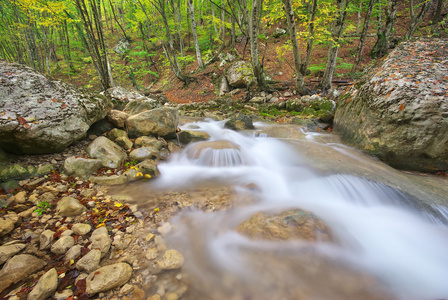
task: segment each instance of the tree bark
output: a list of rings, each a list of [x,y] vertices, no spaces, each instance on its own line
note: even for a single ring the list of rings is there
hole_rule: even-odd
[[[351,74],[355,72],[361,60],[364,46],[370,22],[372,12],[375,0],[370,0],[368,6],[368,7],[364,21],[364,23],[360,38],[354,63],[351,70]]]
[[[374,46],[371,51],[371,57],[374,58],[381,57],[387,54],[389,47],[389,43],[390,35],[394,27],[395,22],[396,18],[396,14],[398,5],[398,0],[389,0],[389,4],[386,11],[386,22],[384,27],[381,20],[379,20],[379,23],[377,36],[377,40]]]
[[[415,14],[414,7],[414,1],[412,0],[410,2],[410,10],[411,22],[409,27],[405,35],[405,40],[406,40],[410,39],[416,30],[418,26],[429,9],[432,3],[432,0],[426,0],[422,3],[421,8],[418,14]]]
[[[332,33],[332,40],[328,54],[326,66],[324,73],[323,78],[319,86],[324,92],[331,89],[331,83],[334,73],[336,66],[337,55],[341,36],[344,28],[345,20],[347,12],[347,7],[349,0],[337,0],[338,12],[331,31]]]
[[[249,21],[249,25],[251,57],[251,62],[256,80],[257,80],[258,86],[261,90],[267,90],[267,86],[265,80],[262,67],[259,60],[258,41],[258,36],[260,20],[262,8],[263,0],[254,0],[252,7],[252,15]]]
[[[296,80],[295,87],[298,93],[302,95],[309,94],[309,90],[305,87],[304,80],[304,76],[303,72],[301,59],[297,36],[297,30],[295,21],[295,17],[293,9],[291,0],[282,0],[283,2],[288,26],[288,30],[290,35],[290,40],[292,45],[293,55],[294,64],[296,72]]]
[[[198,37],[196,25],[194,10],[193,2],[192,0],[188,0],[187,5],[188,3],[188,10],[190,15],[191,25],[193,37],[196,53],[196,55],[198,63],[198,68],[203,69],[204,68],[204,64],[202,58],[201,52],[200,51]]]

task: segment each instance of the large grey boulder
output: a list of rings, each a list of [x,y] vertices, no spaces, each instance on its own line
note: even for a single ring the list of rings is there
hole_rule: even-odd
[[[27,278],[30,275],[39,270],[43,268],[47,264],[41,259],[39,259],[32,255],[26,254],[20,254],[13,257],[5,263],[3,267],[0,272],[0,293],[12,284],[20,281]]]
[[[446,95],[448,88],[446,78],[448,71],[447,50],[448,44],[446,40],[433,39],[402,43],[383,61],[382,65],[368,73],[357,83],[338,98],[337,109],[335,114],[334,129],[346,142],[368,153],[375,155],[385,162],[394,167],[402,169],[422,171],[436,171],[448,169],[448,99]]]
[[[161,107],[162,106],[160,102],[156,100],[146,97],[142,97],[142,98],[130,101],[125,107],[123,111],[123,112],[128,114],[131,115],[137,114],[144,111],[150,110]]]
[[[0,147],[10,152],[21,154],[37,154],[58,152],[63,150],[70,144],[83,138],[91,125],[106,116],[107,111],[111,106],[110,100],[103,96],[78,89],[71,85],[58,81],[51,80],[28,67],[19,64],[0,61]]]
[[[241,61],[237,61],[230,66],[226,71],[226,76],[228,83],[231,87],[240,88],[247,87],[251,85],[255,82],[255,77],[252,66],[249,62]]]
[[[127,156],[126,152],[119,146],[107,138],[103,136],[96,138],[87,148],[86,151],[90,157],[99,159],[104,167],[113,168],[117,168],[121,166],[125,160]]]
[[[137,137],[150,135],[157,136],[168,136],[176,134],[177,127],[179,120],[179,115],[177,109],[164,107],[142,112],[138,114],[131,116],[126,120],[126,127],[127,127],[129,136],[133,137]]]

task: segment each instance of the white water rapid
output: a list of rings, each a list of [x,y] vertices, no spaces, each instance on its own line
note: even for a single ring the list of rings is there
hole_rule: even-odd
[[[394,187],[403,187],[399,190],[371,179],[373,175],[381,178],[381,173],[374,170],[364,177],[366,164],[382,164],[338,143],[318,141],[326,135],[302,134],[305,139],[275,139],[263,134],[240,133],[224,128],[224,122],[205,121],[183,125],[184,129],[206,131],[210,136],[210,141],[229,140],[231,146],[217,149],[194,150],[195,144],[172,156],[169,161],[159,165],[161,176],[151,184],[156,188],[185,188],[210,184],[232,186],[242,200],[238,205],[238,196],[233,208],[226,211],[205,213],[194,209],[183,213],[171,221],[175,228],[166,240],[186,257],[185,270],[196,284],[199,299],[404,299],[426,300],[448,299],[448,235],[447,220],[448,210],[442,203],[421,205],[419,195],[430,195],[419,185],[414,193],[408,186],[416,186],[393,172],[385,183],[397,181]],[[255,241],[243,236],[235,231],[235,227],[256,212],[268,212],[297,207],[310,211],[331,227],[338,243],[285,241],[281,242]],[[306,152],[315,152],[323,157],[323,148],[338,154],[340,167],[324,168],[322,162],[307,156]],[[349,163],[356,172],[350,174],[346,171]],[[263,129],[264,124],[256,124],[258,129]],[[256,200],[246,201],[248,197]],[[316,148],[307,148],[311,144]],[[445,199],[448,204],[448,194]]]

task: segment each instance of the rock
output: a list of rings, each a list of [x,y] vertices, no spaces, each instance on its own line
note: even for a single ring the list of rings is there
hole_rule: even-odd
[[[110,237],[109,236],[107,229],[105,227],[101,227],[95,230],[94,230],[91,236],[90,240],[91,242],[90,249],[99,249],[101,252],[101,257],[104,257],[109,251],[112,241]]]
[[[46,264],[43,260],[39,259],[32,255],[26,254],[20,254],[13,257],[6,262],[0,272],[0,293],[2,292],[13,283],[17,283],[22,280],[27,278],[30,275],[39,270],[43,268]]]
[[[14,244],[12,245],[0,246],[0,265],[2,265],[9,259],[15,255],[26,247],[26,244]]]
[[[145,97],[142,97],[142,98],[130,101],[126,106],[124,109],[124,112],[131,116],[146,111],[161,107],[161,104],[156,100]]]
[[[231,87],[240,88],[251,86],[255,81],[255,77],[252,66],[249,62],[241,61],[237,61],[232,64],[226,71],[226,77],[228,82]]]
[[[149,159],[158,159],[158,154],[157,156],[158,151],[155,149],[151,147],[140,147],[142,148],[138,148],[132,151],[129,155],[130,160],[143,161]]]
[[[49,174],[54,170],[54,166],[52,164],[48,163],[47,164],[43,164],[38,166],[35,174],[33,175],[37,176],[40,176]]]
[[[22,204],[26,202],[26,195],[27,195],[26,191],[22,191],[20,192],[15,195],[15,201],[20,204]]]
[[[54,296],[54,299],[57,300],[64,300],[68,299],[73,296],[73,291],[70,289],[65,289],[60,292],[56,292]]]
[[[102,166],[101,160],[97,159],[89,159],[78,157],[73,156],[66,159],[63,167],[65,172],[69,175],[76,177],[85,178],[99,170]]]
[[[113,141],[115,141],[117,138],[124,137],[128,138],[128,135],[126,131],[115,128],[113,129],[107,133],[107,138]]]
[[[171,249],[172,250],[167,250],[163,255],[161,259],[157,261],[158,265],[164,270],[169,270],[181,268],[184,262],[184,257],[177,250]]]
[[[90,232],[92,227],[91,226],[90,224],[76,223],[71,228],[71,229],[76,235],[83,236]]]
[[[123,184],[128,182],[128,177],[127,177],[123,175],[113,175],[109,176],[99,176],[89,177],[89,181],[96,184],[103,185],[118,185]]]
[[[116,263],[118,264],[109,265],[101,268],[90,274],[86,279],[86,291],[89,295],[93,295],[97,293],[107,291],[123,285],[128,282],[132,275],[132,268],[129,264],[125,263]]]
[[[266,97],[256,96],[258,97],[254,97],[249,100],[250,103],[262,104],[267,102],[267,101]]]
[[[85,271],[88,273],[90,273],[97,269],[99,265],[101,258],[101,251],[96,249],[93,249],[90,251],[79,260],[76,264],[76,268],[80,271]]]
[[[68,197],[63,197],[58,203],[56,209],[56,213],[59,215],[67,217],[70,216],[75,216],[79,215],[85,211],[86,211],[86,207],[79,203],[77,199],[73,198],[74,197],[66,196]]]
[[[257,213],[251,216],[250,219],[241,224],[237,227],[237,231],[246,236],[252,239],[273,240],[271,241],[298,239],[310,241],[331,241],[331,231],[329,227],[315,216],[311,213],[298,209],[292,209],[277,214]]]
[[[27,300],[44,300],[52,296],[55,292],[57,288],[58,282],[58,275],[56,270],[57,269],[53,268],[48,271],[41,277],[36,285],[30,293],[27,298]]]
[[[130,150],[133,146],[133,143],[129,138],[125,137],[120,137],[116,139],[115,142],[124,149],[126,150]]]
[[[275,38],[278,38],[286,34],[288,32],[284,29],[280,28],[277,27],[273,32],[272,36]]]
[[[119,146],[110,140],[105,137],[101,136],[95,140],[87,147],[86,151],[90,157],[100,159],[104,167],[113,168],[117,168],[121,166],[124,162],[127,156],[123,149]]]
[[[135,146],[138,147],[152,147],[158,150],[160,150],[163,146],[163,142],[153,137],[143,136],[141,136],[135,140]]]
[[[107,117],[110,123],[119,128],[123,128],[126,120],[129,116],[128,114],[122,111],[118,110],[112,110],[108,112]]]
[[[443,171],[448,169],[448,99],[445,95],[448,87],[445,78],[448,67],[444,50],[448,44],[447,40],[437,39],[410,41],[402,43],[389,54],[380,67],[369,72],[347,91],[338,97],[334,123],[334,129],[345,142],[367,153],[375,156],[393,167],[401,169],[430,172]],[[432,55],[425,55],[431,50]]]
[[[80,245],[74,245],[67,251],[65,255],[64,260],[66,263],[71,261],[69,260],[71,260],[75,261],[81,254],[81,250],[82,246]]]
[[[18,221],[18,216],[16,213],[12,212],[8,212],[7,214],[0,217],[0,237],[5,235],[9,233],[14,230],[15,226],[15,225]]]
[[[43,231],[40,236],[39,238],[40,240],[40,250],[43,250],[49,248],[51,243],[52,243],[54,236],[54,232],[48,229],[44,231]]]
[[[71,236],[62,236],[64,237],[60,237],[56,242],[52,244],[51,248],[51,252],[55,254],[65,254],[69,248],[70,249],[73,245],[74,247],[75,242],[74,238]]]
[[[245,115],[238,115],[238,116],[231,119],[226,122],[224,126],[227,128],[234,130],[236,130],[255,129],[253,125],[252,120],[251,118]]]
[[[219,96],[223,96],[224,95],[230,91],[230,87],[227,78],[224,76],[223,76],[220,83],[219,88],[218,94]]]
[[[210,136],[207,132],[191,130],[182,130],[182,131],[178,133],[179,142],[183,144],[188,144],[193,142],[204,141],[210,138]]]
[[[114,52],[120,55],[124,55],[130,48],[130,46],[131,46],[129,41],[125,39],[122,39],[118,41],[117,45],[114,46],[113,49]]]
[[[178,122],[179,117],[177,109],[165,107],[142,112],[138,114],[134,115],[130,117],[126,120],[126,127],[128,128],[128,132],[131,137],[137,137],[150,135],[159,136],[163,137],[173,135],[176,133]]]
[[[19,164],[15,164],[5,169],[0,173],[0,180],[1,180],[5,181],[9,179],[24,179],[29,177],[32,176],[27,168]]]
[[[151,160],[146,160],[142,162],[141,162],[136,165],[135,165],[134,169],[131,169],[125,172],[124,175],[130,178],[138,176],[137,175],[137,173],[141,173],[143,178],[154,178],[160,175],[160,172],[155,162]]]
[[[85,136],[88,129],[95,122],[105,117],[107,111],[111,106],[110,101],[104,96],[77,89],[73,86],[59,81],[53,81],[36,72],[32,68],[19,64],[0,61],[0,70],[2,85],[0,85],[0,106],[5,113],[0,116],[0,134],[1,146],[5,151],[21,154],[35,154],[52,153],[61,151],[74,142],[79,140]]]
[[[185,150],[186,154],[189,159],[195,159],[198,164],[202,165],[215,166],[238,165],[242,164],[244,160],[242,156],[238,145],[230,141],[226,140],[217,140],[215,141],[209,141],[193,143]],[[226,150],[221,157],[221,150]],[[231,151],[233,155],[227,155]]]

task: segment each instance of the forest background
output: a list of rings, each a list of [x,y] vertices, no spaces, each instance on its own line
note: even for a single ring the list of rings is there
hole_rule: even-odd
[[[254,89],[268,91],[291,89],[303,94],[329,90],[337,78],[343,83],[358,78],[372,65],[400,42],[415,37],[447,37],[446,0],[206,0],[0,0],[0,58],[25,64],[52,77],[94,90],[105,90],[116,85],[143,91],[164,92],[170,101],[178,103],[206,101],[215,98],[220,79],[226,70],[225,57],[230,54],[238,59],[250,60],[257,80]]]

